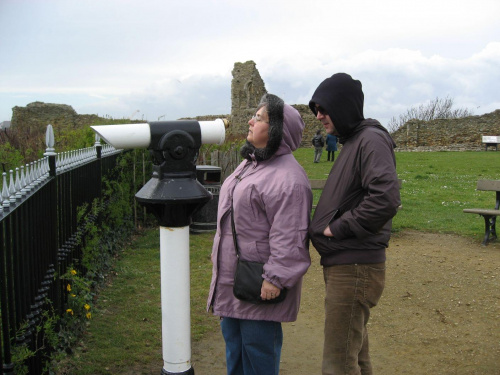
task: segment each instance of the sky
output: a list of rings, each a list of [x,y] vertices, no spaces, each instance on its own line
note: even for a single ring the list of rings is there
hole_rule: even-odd
[[[500,108],[500,0],[377,0],[80,0],[0,0],[0,122],[11,119],[13,107],[37,101],[71,105],[78,114],[95,114],[106,117],[151,121],[175,119],[200,115],[230,115],[232,70],[236,62],[254,61],[268,91],[281,97],[289,104],[307,104],[317,86],[326,78],[337,72],[346,72],[362,82],[365,99],[364,116],[378,119],[384,125],[410,108],[437,98],[453,98],[455,108],[467,108],[477,116]]]

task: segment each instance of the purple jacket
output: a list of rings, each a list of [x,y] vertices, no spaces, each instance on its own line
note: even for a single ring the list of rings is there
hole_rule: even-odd
[[[217,227],[212,250],[213,274],[207,306],[207,311],[212,307],[214,315],[243,319],[277,321],[282,322],[295,321],[299,310],[302,279],[310,264],[307,233],[312,202],[312,194],[306,173],[291,153],[300,145],[304,124],[298,112],[290,106],[284,105],[283,138],[277,152],[270,159],[259,162],[244,160],[225,181],[221,189],[218,210]],[[233,295],[232,287],[236,263],[236,255],[233,242],[230,213],[231,199],[233,195],[234,217],[241,259],[265,262],[263,278],[280,288],[288,288],[287,298],[281,303],[269,305],[256,305],[238,300]],[[236,178],[245,169],[241,181]]]

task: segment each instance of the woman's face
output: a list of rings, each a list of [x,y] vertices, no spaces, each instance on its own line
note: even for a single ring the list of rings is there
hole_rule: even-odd
[[[258,110],[254,116],[248,122],[250,126],[248,134],[247,139],[254,147],[258,148],[262,148],[266,147],[269,137],[268,130],[269,132],[269,119],[266,108],[265,106]]]

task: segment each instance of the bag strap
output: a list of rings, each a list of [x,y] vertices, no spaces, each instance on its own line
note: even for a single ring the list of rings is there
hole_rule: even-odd
[[[239,249],[237,241],[235,226],[234,220],[233,209],[233,200],[231,197],[231,223],[233,238],[234,245],[236,253],[237,258],[239,258]]]
[[[237,241],[237,237],[235,227],[234,218],[233,211],[234,213],[233,202],[234,191],[235,189],[237,184],[241,181],[242,177],[242,176],[250,165],[250,164],[252,164],[247,162],[240,174],[234,178],[237,180],[235,185],[233,189],[233,192],[231,196],[231,208],[230,212],[231,216],[231,225],[233,237],[233,240],[237,258],[239,258],[240,253]]]

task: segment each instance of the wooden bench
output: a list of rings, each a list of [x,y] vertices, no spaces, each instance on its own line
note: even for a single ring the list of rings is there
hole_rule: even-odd
[[[487,151],[488,147],[491,146],[491,147],[495,147],[495,150],[498,151],[498,145],[500,142],[500,136],[482,136],[482,142],[485,146],[485,151]]]
[[[485,236],[482,245],[486,246],[490,240],[491,241],[497,238],[495,224],[496,226],[496,218],[500,213],[500,180],[478,180],[476,189],[479,191],[496,191],[496,203],[494,209],[482,209],[478,208],[466,209],[463,210],[464,213],[470,213],[477,214],[483,217],[485,222]]]
[[[312,180],[310,179],[309,181],[311,185],[311,189],[314,190],[323,190],[324,187],[326,183],[326,179],[322,179]],[[314,209],[318,206],[314,204],[313,204],[312,208]]]

